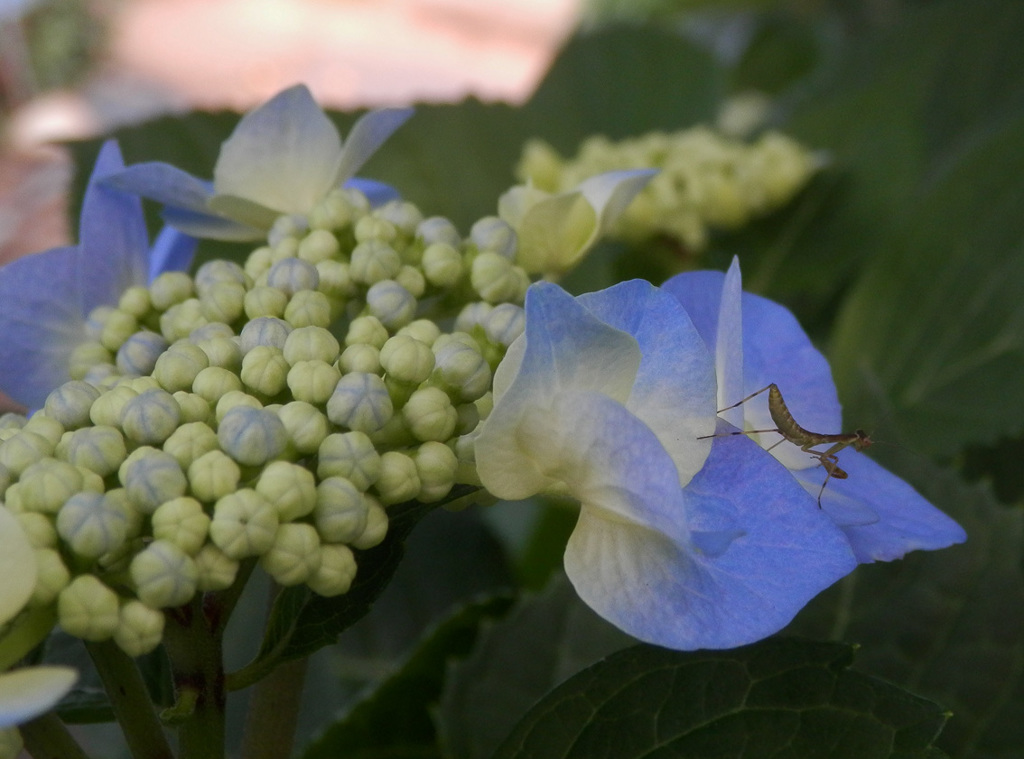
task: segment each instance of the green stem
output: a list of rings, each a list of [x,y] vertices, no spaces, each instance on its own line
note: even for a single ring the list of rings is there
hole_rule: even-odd
[[[26,749],[33,759],[88,759],[87,755],[70,734],[65,725],[54,712],[49,712],[19,727]]]
[[[282,663],[269,675],[254,686],[249,705],[241,754],[242,759],[280,759],[291,755],[298,718],[308,659],[304,657]]]
[[[102,680],[116,717],[121,727],[132,756],[136,759],[174,759],[171,751],[141,675],[133,660],[112,641],[86,643],[87,649]]]
[[[179,725],[179,749],[181,759],[224,759],[226,700],[222,659],[222,630],[220,609],[205,610],[202,595],[187,605],[176,609],[168,615],[168,625],[165,631],[164,642],[171,663],[176,689],[180,698],[186,697],[192,700],[192,708],[187,716],[183,715]]]

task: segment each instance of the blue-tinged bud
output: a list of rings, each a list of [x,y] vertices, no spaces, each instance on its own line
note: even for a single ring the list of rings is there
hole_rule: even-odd
[[[495,308],[490,304],[480,301],[475,301],[464,306],[456,318],[455,325],[455,329],[462,332],[471,332],[473,328],[481,325],[488,314]]]
[[[458,394],[457,400],[464,402],[474,400],[482,396],[490,388],[491,376],[490,367],[475,345],[448,335],[448,339],[438,339],[432,347],[435,355],[435,370],[434,375],[446,389],[450,388]]]
[[[129,570],[132,581],[139,599],[144,604],[152,608],[167,608],[180,606],[191,600],[197,591],[198,569],[193,559],[176,545],[165,540],[155,540],[132,559]]]
[[[423,221],[423,215],[416,206],[406,201],[398,200],[391,200],[372,211],[372,216],[389,221],[404,237],[410,238],[415,234],[419,226]]]
[[[290,296],[302,290],[316,290],[319,284],[319,273],[314,264],[297,258],[286,258],[275,263],[267,273],[267,285],[280,290]]]
[[[56,526],[57,532],[73,553],[86,558],[94,559],[118,549],[123,545],[128,535],[128,514],[114,501],[101,494],[84,492],[73,495],[63,506],[57,517]]]
[[[416,237],[427,247],[435,243],[443,243],[456,248],[461,244],[461,236],[453,223],[445,217],[435,216],[423,220],[416,228]]]
[[[168,346],[168,342],[162,335],[147,330],[143,330],[132,335],[122,343],[117,352],[116,363],[118,370],[124,375],[146,375],[152,372],[158,359]]]
[[[217,402],[215,408],[215,420],[219,424],[227,412],[233,408],[240,406],[244,406],[259,409],[264,407],[262,403],[255,397],[243,391],[230,391],[221,397]]]
[[[326,437],[320,446],[318,453],[317,476],[323,479],[330,477],[342,477],[350,481],[361,491],[365,491],[379,478],[381,466],[380,457],[369,436],[362,432],[333,433]]]
[[[470,229],[470,238],[480,251],[487,251],[492,252],[510,261],[514,259],[517,249],[517,236],[513,228],[499,217],[490,216],[479,219]]]
[[[218,440],[222,449],[236,461],[245,466],[259,466],[278,456],[283,452],[288,441],[287,431],[279,418],[271,411],[246,407],[236,407],[226,413],[218,428]]]
[[[57,448],[58,456],[71,464],[91,470],[101,477],[105,477],[115,472],[127,456],[125,443],[120,431],[113,427],[97,426],[76,430],[67,434]]]
[[[243,327],[240,337],[240,343],[243,354],[247,353],[257,346],[270,346],[283,350],[286,340],[292,329],[291,325],[280,319],[269,317],[260,317],[250,321]]]
[[[224,496],[216,502],[210,529],[211,540],[231,559],[238,560],[263,554],[272,547],[279,524],[276,510],[272,504],[254,490],[242,489]]]
[[[154,445],[161,444],[177,429],[181,419],[180,408],[172,395],[163,389],[146,390],[124,404],[121,419],[121,426],[128,438],[136,443],[146,445],[150,444]]]
[[[54,390],[48,395],[43,407],[47,416],[57,421],[67,430],[75,429],[90,424],[89,413],[92,404],[102,393],[95,387],[85,382],[73,380],[65,383]]]
[[[188,487],[188,481],[178,461],[170,454],[154,448],[143,447],[134,452],[119,473],[131,504],[142,513],[151,514],[163,503],[184,495]],[[143,451],[143,455],[136,455]]]
[[[369,289],[366,295],[367,306],[373,316],[377,318],[387,330],[396,330],[411,321],[416,312],[417,302],[410,292],[393,280],[382,280],[373,284]]]
[[[242,267],[235,263],[224,259],[215,259],[202,264],[197,271],[195,277],[195,288],[197,293],[202,296],[225,285],[239,285],[245,288],[251,286],[252,280],[244,271]]]
[[[506,348],[525,331],[525,312],[521,307],[510,303],[505,303],[497,306],[487,314],[481,323],[489,340]]]
[[[348,373],[341,378],[327,404],[327,416],[335,424],[355,431],[372,432],[381,428],[393,415],[393,404],[383,380],[375,374],[363,373]]]

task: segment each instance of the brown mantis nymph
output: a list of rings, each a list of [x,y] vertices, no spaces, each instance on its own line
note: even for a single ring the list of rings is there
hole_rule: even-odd
[[[777,428],[765,430],[751,430],[723,433],[725,435],[746,435],[760,433],[775,432],[783,436],[783,440],[778,441],[766,450],[770,450],[785,440],[799,446],[801,450],[818,459],[827,473],[818,495],[818,506],[821,507],[821,497],[830,478],[847,479],[849,474],[838,465],[838,452],[849,446],[860,452],[870,446],[873,441],[864,431],[859,429],[851,433],[818,433],[810,431],[798,424],[789,410],[777,385],[773,383],[749,395],[736,403],[719,410],[720,413],[739,406],[766,391],[769,392],[769,412]],[[821,445],[831,445],[827,450],[817,451],[812,448]],[[716,437],[721,435],[708,435],[700,438]]]

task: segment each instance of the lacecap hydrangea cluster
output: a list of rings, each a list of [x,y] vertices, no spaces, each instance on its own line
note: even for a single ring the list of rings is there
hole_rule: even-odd
[[[613,170],[650,168],[660,170],[607,232],[609,236],[637,243],[656,235],[666,235],[682,242],[690,251],[699,252],[706,247],[711,229],[734,230],[787,204],[825,163],[821,154],[809,150],[785,134],[768,130],[750,144],[704,125],[671,133],[656,132],[616,142],[598,134],[583,141],[576,156],[567,160],[543,140],[530,140],[525,146],[516,171],[518,179],[546,192],[559,192],[579,184],[583,179]]]
[[[91,641],[112,640],[133,657],[153,649],[161,642],[165,608],[180,606],[202,592],[228,588],[244,562],[255,561],[281,586],[304,584],[321,596],[346,593],[358,569],[356,551],[380,544],[388,531],[388,506],[411,500],[439,502],[463,476],[472,481],[469,435],[489,409],[492,372],[508,346],[523,331],[522,303],[530,278],[515,262],[516,233],[494,216],[476,222],[467,240],[444,217],[425,218],[411,203],[394,201],[374,209],[356,189],[332,190],[307,217],[281,216],[264,245],[252,251],[243,265],[219,259],[200,266],[194,277],[181,272],[163,272],[148,286],[127,289],[116,307],[100,307],[88,317],[89,339],[72,354],[69,382],[54,390],[31,418],[8,415],[0,422],[0,500],[15,514],[35,548],[39,576],[30,606],[55,606],[59,624],[67,633]],[[456,316],[448,332],[422,314]]]

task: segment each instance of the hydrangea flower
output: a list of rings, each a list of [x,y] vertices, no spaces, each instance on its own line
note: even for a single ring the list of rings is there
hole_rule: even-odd
[[[787,309],[764,298],[742,291],[739,263],[735,260],[727,273],[704,271],[679,274],[662,286],[682,303],[715,357],[718,380],[718,408],[724,408],[771,383],[777,384],[791,413],[802,427],[817,432],[838,432],[841,428],[841,411],[828,363]],[[766,433],[758,438],[810,494],[820,497],[821,508],[843,530],[859,562],[887,561],[900,558],[910,551],[940,549],[966,540],[965,530],[923,498],[913,488],[862,453],[848,447],[838,453],[840,467],[849,474],[848,479],[831,478],[821,491],[827,473],[817,460],[790,442],[781,442],[779,433]],[[763,394],[721,415],[738,429],[769,430],[776,428],[768,411],[767,396]]]
[[[714,359],[687,313],[671,295],[639,280],[575,298],[550,283],[535,284],[526,295],[526,333],[512,345],[494,377],[494,406],[475,441],[476,468],[485,487],[500,498],[520,499],[542,492],[566,493],[581,502],[580,517],[565,551],[565,570],[583,600],[608,620],[641,640],[679,649],[727,648],[755,641],[781,629],[813,596],[856,567],[856,559],[844,534],[784,467],[744,436],[715,437],[717,400]]]
[[[72,349],[84,340],[87,316],[96,306],[115,305],[128,286],[143,285],[162,271],[188,268],[196,241],[171,229],[163,231],[151,251],[139,198],[104,185],[101,180],[125,168],[119,148],[113,141],[103,144],[84,195],[77,245],[57,248],[20,258],[0,268],[0,335],[0,390],[27,408],[40,408],[49,392],[69,379],[69,359]]]
[[[358,120],[343,143],[336,128],[314,100],[307,87],[296,84],[244,116],[221,148],[214,170],[212,185],[164,162],[150,162],[134,165],[107,180],[111,186],[143,196],[164,204],[164,221],[177,229],[197,237],[242,241],[262,239],[280,215],[306,215],[332,190],[344,184],[362,191],[375,205],[398,197],[392,188],[382,183],[353,178],[356,172],[412,113],[412,108],[388,108],[371,111]]]

